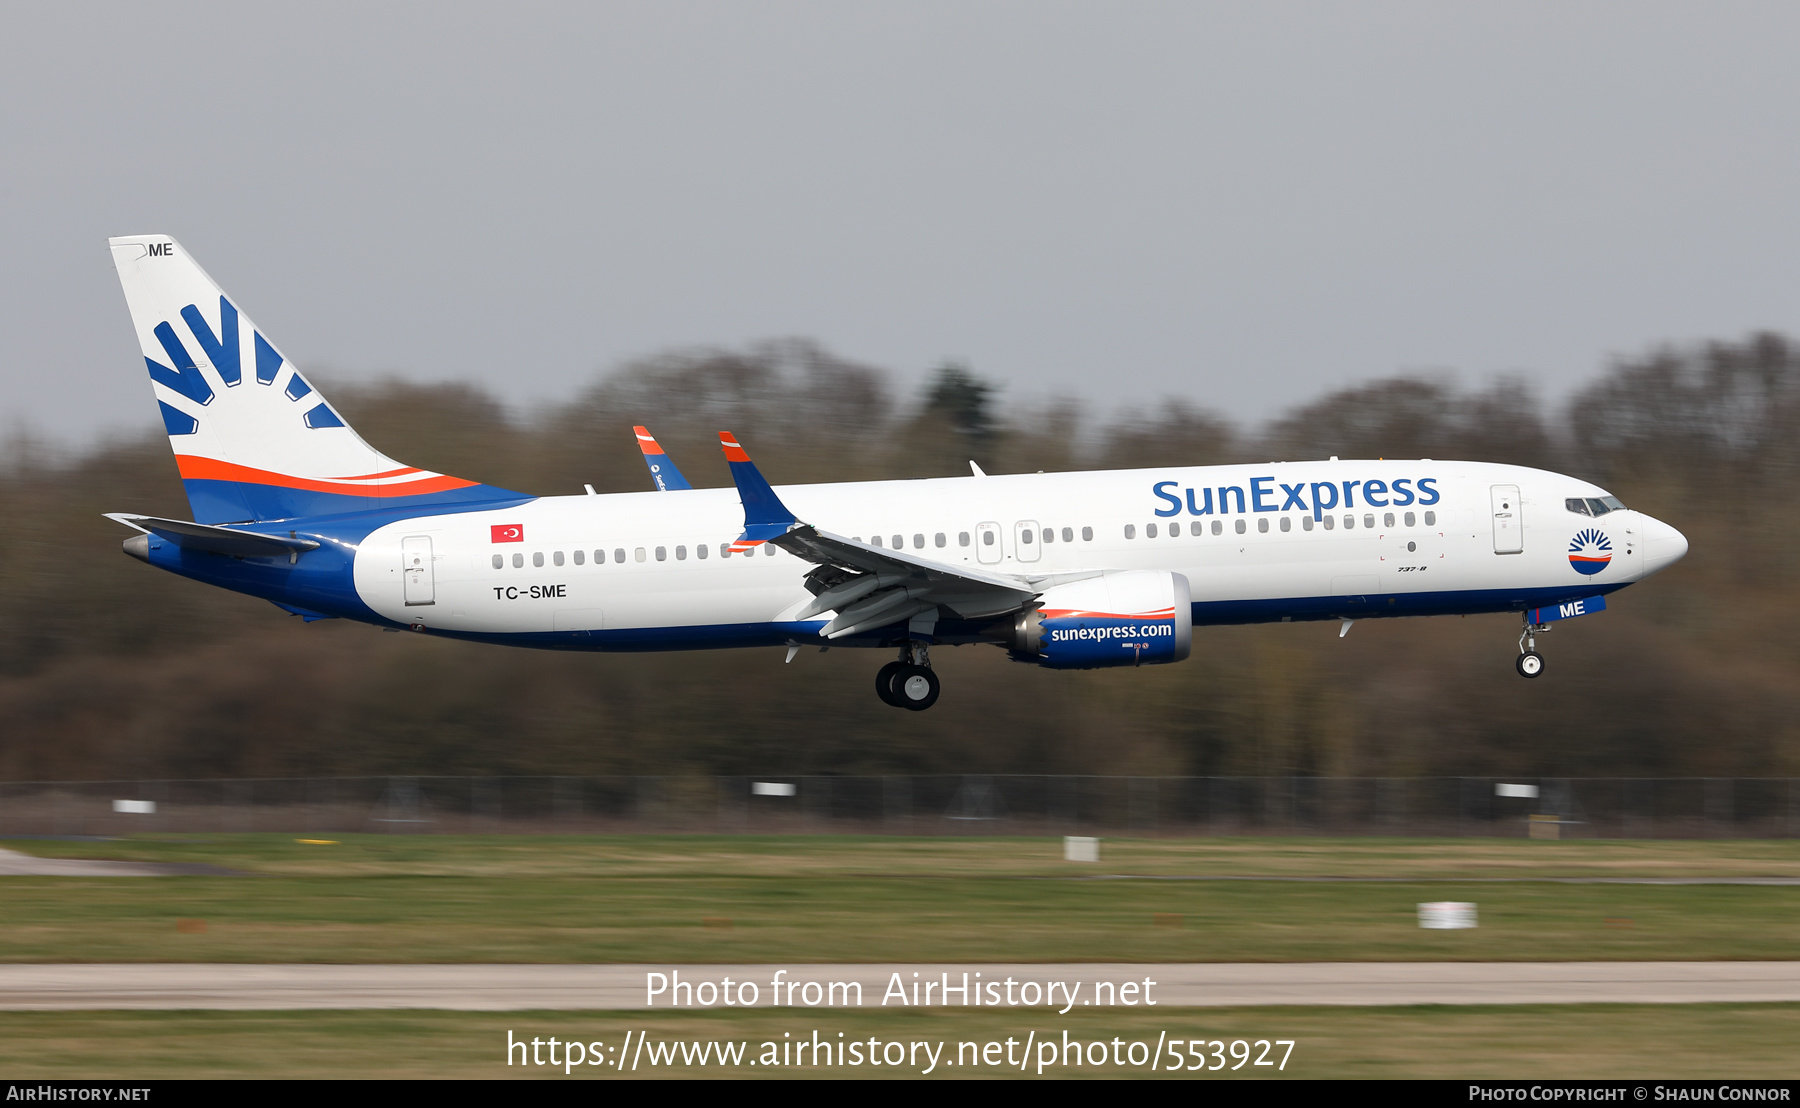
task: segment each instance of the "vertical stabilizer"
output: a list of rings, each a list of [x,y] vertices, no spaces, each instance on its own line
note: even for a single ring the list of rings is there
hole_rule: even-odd
[[[197,522],[216,523],[281,519],[379,508],[515,498],[520,494],[404,465],[381,454],[363,440],[173,238],[161,235],[112,238],[109,242],[159,408]]]

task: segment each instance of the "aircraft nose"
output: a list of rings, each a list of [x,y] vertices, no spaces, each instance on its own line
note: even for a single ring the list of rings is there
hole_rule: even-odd
[[[1645,577],[1669,567],[1686,555],[1689,548],[1688,540],[1679,530],[1653,517],[1642,516],[1642,536]]]

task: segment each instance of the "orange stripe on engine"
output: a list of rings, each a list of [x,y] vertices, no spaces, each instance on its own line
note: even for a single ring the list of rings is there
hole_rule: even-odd
[[[424,479],[385,485],[344,484],[332,479],[306,479],[198,456],[177,455],[178,470],[183,479],[215,480],[238,482],[373,498],[418,495],[474,487],[478,482],[440,475]]]

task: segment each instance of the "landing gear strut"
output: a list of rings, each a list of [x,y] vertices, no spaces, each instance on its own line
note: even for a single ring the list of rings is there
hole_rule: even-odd
[[[1543,673],[1545,666],[1544,658],[1535,650],[1535,634],[1540,632],[1547,633],[1552,629],[1548,624],[1533,624],[1526,614],[1519,642],[1520,653],[1515,662],[1515,669],[1524,678],[1536,678]]]
[[[934,705],[940,693],[940,681],[930,667],[929,648],[924,642],[910,641],[901,646],[899,660],[883,665],[876,675],[876,692],[885,703],[915,711],[922,711]]]

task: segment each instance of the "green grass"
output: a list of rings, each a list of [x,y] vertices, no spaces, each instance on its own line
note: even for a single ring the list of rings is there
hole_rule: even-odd
[[[744,1042],[754,1058],[766,1043],[819,1038],[947,1043],[939,1058],[955,1058],[958,1043],[1069,1037],[1085,1042],[1180,1040],[1297,1040],[1285,1070],[1250,1067],[1185,1077],[1330,1078],[1792,1078],[1800,1005],[1713,1005],[1178,1009],[1034,1016],[979,1010],[802,1013],[765,1009],[737,1012],[669,1013],[361,1011],[357,1012],[0,1012],[0,1070],[15,1080],[63,1078],[536,1078],[568,1081],[561,1068],[506,1066],[506,1036],[621,1045],[628,1031],[651,1042],[717,1040]],[[813,1076],[919,1078],[923,1054],[917,1067],[651,1067],[641,1059],[636,1073],[589,1066],[578,1076],[603,1079],[687,1076],[732,1078]],[[1149,1076],[1144,1067],[1084,1065],[1046,1069],[1044,1077]],[[1021,1077],[1019,1068],[940,1065],[930,1077]]]
[[[638,877],[881,875],[952,876],[1064,876],[1100,874],[1258,876],[1351,876],[1388,878],[1645,877],[1800,876],[1800,840],[1605,840],[1289,838],[1106,839],[1098,865],[1062,862],[1060,840],[1049,837],[742,836],[666,835],[563,836],[355,835],[320,833],[305,837],[333,841],[314,846],[293,835],[247,834],[144,836],[97,842],[38,840],[4,841],[0,845],[41,856],[205,863],[265,875],[302,876]]]
[[[0,878],[0,961],[450,962],[1193,961],[1785,959],[1800,957],[1800,887],[1458,883],[1474,876],[1777,874],[1800,868],[1800,850],[1792,843],[1577,843],[1267,840],[1109,841],[1100,867],[1062,863],[1054,840],[639,837],[564,839],[363,837],[328,846],[297,844],[291,836],[223,836],[200,842],[19,843],[41,853],[215,863],[262,877]],[[1398,880],[1349,883],[1079,879],[1097,874],[1222,874],[1227,872],[1393,874]],[[1476,900],[1482,925],[1474,931],[1426,932],[1416,927],[1415,904],[1424,900]],[[206,920],[202,935],[177,931],[182,919]]]

